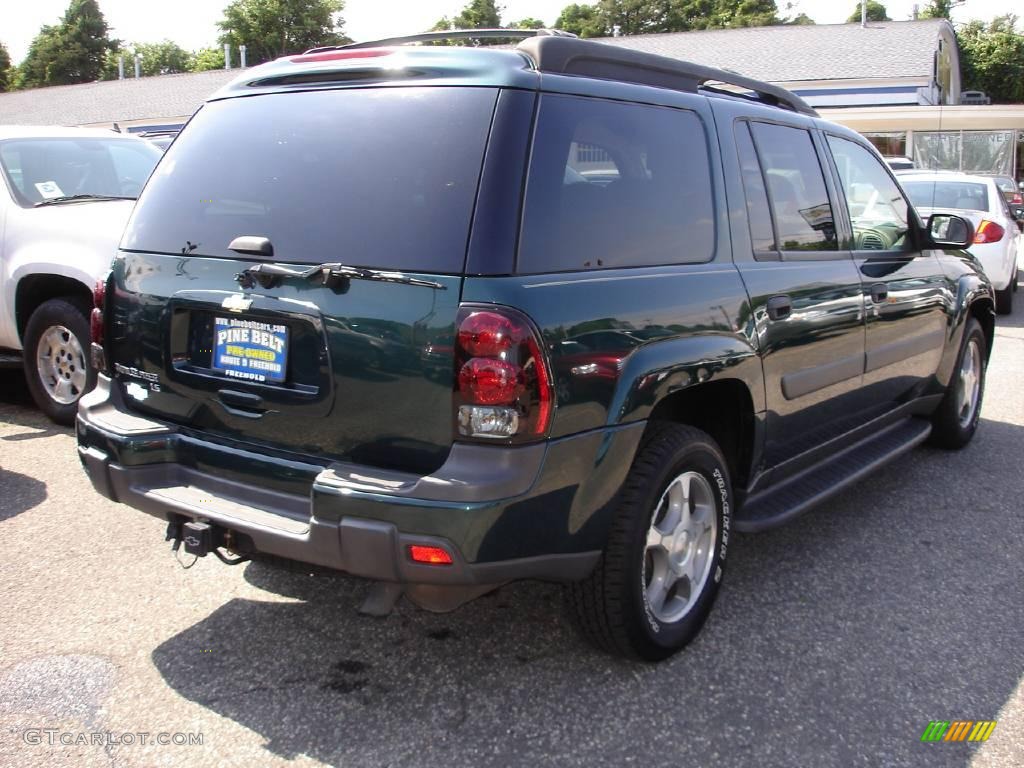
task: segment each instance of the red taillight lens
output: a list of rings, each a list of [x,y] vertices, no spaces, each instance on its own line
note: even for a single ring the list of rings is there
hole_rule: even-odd
[[[90,336],[93,343],[102,345],[104,338],[104,317],[103,313],[105,302],[106,287],[107,281],[105,278],[96,282],[93,291],[93,301],[94,307],[90,314]]]
[[[450,554],[442,548],[438,547],[418,545],[410,545],[408,548],[410,559],[414,562],[435,565],[449,565],[454,562]]]
[[[461,324],[458,331],[458,343],[470,355],[476,357],[499,357],[517,342],[515,327],[510,319],[495,312],[479,311],[468,316]]]
[[[1024,195],[1018,192],[1013,194],[1013,196],[1010,201],[1011,205],[1024,205]]]
[[[519,312],[508,308],[479,308],[463,306],[458,313],[455,354],[456,380],[454,399],[457,434],[462,437],[525,441],[546,435],[551,417],[553,401],[550,376],[540,340],[530,321]]]
[[[987,220],[983,220],[975,231],[974,244],[984,244],[999,242],[1005,234],[1004,228],[997,223]]]
[[[472,403],[484,405],[510,405],[516,402],[522,370],[504,360],[475,357],[465,363],[459,373],[459,389]]]

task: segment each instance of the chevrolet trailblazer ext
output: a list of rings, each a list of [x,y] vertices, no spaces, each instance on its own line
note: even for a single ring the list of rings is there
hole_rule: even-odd
[[[792,93],[735,74],[542,31],[511,50],[401,45],[433,36],[310,51],[246,71],[201,108],[160,162],[138,202],[96,311],[98,387],[82,400],[77,426],[81,459],[99,493],[169,521],[168,534],[194,554],[270,555],[326,566],[375,580],[380,604],[402,592],[422,607],[445,611],[514,578],[552,579],[568,583],[569,601],[587,635],[611,651],[648,659],[664,659],[696,636],[723,578],[730,530],[754,531],[784,522],[925,440],[960,449],[976,431],[994,325],[992,289],[976,262],[961,250],[973,239],[968,221],[938,214],[923,225],[879,155],[856,133],[826,122]]]

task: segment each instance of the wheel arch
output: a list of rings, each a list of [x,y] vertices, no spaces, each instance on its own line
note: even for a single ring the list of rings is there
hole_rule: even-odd
[[[692,426],[705,432],[715,440],[725,457],[734,489],[739,492],[746,488],[751,478],[760,430],[755,410],[753,396],[747,384],[740,380],[727,378],[707,382],[670,393],[656,403],[649,416],[649,421],[667,421]]]
[[[18,280],[15,296],[15,315],[18,338],[24,345],[24,335],[31,315],[39,306],[50,299],[70,297],[83,301],[86,305],[91,306],[92,298],[91,288],[78,279],[64,275],[35,273],[23,276]]]

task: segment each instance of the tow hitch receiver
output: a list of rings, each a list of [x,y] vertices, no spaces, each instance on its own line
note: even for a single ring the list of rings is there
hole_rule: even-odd
[[[204,557],[218,545],[214,540],[215,529],[209,523],[194,521],[190,521],[182,524],[182,538],[186,553],[198,557]]]

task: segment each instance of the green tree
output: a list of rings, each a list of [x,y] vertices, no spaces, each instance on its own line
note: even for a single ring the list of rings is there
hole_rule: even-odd
[[[1024,34],[1017,27],[1017,17],[1011,14],[998,17],[987,24],[980,21],[971,21],[958,31],[957,36],[960,51],[964,90],[983,90],[995,103],[1024,103]]]
[[[224,9],[224,18],[217,24],[222,32],[219,43],[230,43],[237,56],[238,45],[247,45],[247,64],[259,64],[290,53],[301,52],[313,47],[342,44],[351,41],[343,34],[343,21],[339,15],[344,7],[344,0],[234,0]]]
[[[805,13],[801,12],[796,16],[790,19],[788,19],[783,23],[790,25],[814,25],[817,23]]]
[[[555,22],[554,28],[573,33],[584,38],[601,37],[609,34],[597,5],[572,4],[565,7]]]
[[[887,14],[887,9],[883,4],[874,0],[867,0],[866,16],[868,21],[875,22],[885,22],[893,20]],[[847,20],[848,23],[856,23],[861,21],[862,13],[860,4],[858,4]]]
[[[156,43],[136,43],[130,46],[130,52],[126,57],[126,61],[133,61],[136,54],[141,57],[141,65],[142,75],[147,76],[180,73],[190,71],[190,53],[171,41],[166,40]],[[223,67],[223,54],[220,62]]]
[[[225,63],[223,49],[214,47],[202,49],[191,54],[189,66],[190,71],[197,72],[219,69],[223,69]]]
[[[505,27],[511,29],[541,29],[546,27],[546,24],[541,20],[534,18],[524,18],[522,20],[510,23]]]
[[[96,81],[101,76],[108,52],[116,45],[108,36],[108,28],[96,0],[72,0],[60,23],[54,26],[44,26],[31,44],[28,54],[18,69],[17,87],[27,88]]]
[[[959,4],[958,0],[930,0],[928,4],[922,9],[919,18],[926,19],[951,19],[951,13],[952,9],[955,5]]]
[[[503,8],[498,6],[494,0],[471,0],[453,20],[456,29],[479,29],[498,28],[502,26],[500,15]]]
[[[7,48],[0,41],[0,92],[4,92],[8,90],[10,84],[11,68],[11,61]]]

